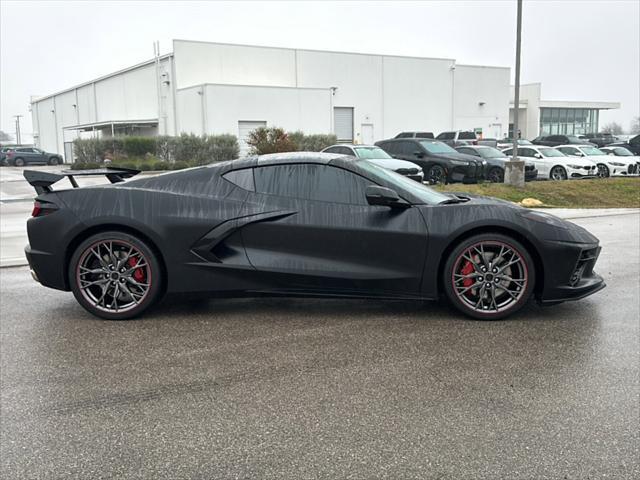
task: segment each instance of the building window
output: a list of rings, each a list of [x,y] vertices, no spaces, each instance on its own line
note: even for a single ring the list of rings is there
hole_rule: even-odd
[[[580,135],[588,133],[596,133],[598,129],[598,125],[599,113],[597,109],[548,108],[542,107],[540,114],[540,135]]]

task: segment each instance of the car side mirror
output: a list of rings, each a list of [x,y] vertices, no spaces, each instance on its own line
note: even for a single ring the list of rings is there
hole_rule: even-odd
[[[580,157],[583,157],[584,155],[584,153],[582,152],[577,152],[573,155]]]
[[[420,151],[415,151],[414,154],[414,156],[418,158],[422,158],[424,157],[424,153]]]
[[[534,156],[535,158],[540,159],[542,158],[542,155],[538,153],[535,153]]]
[[[385,187],[373,185],[367,187],[365,192],[367,201],[369,205],[388,206],[394,208],[405,208],[409,206],[408,203],[401,199],[395,190]]]

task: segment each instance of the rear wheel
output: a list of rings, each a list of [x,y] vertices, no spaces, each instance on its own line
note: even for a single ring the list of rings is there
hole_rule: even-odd
[[[487,176],[487,178],[490,182],[495,183],[503,183],[504,181],[504,174],[503,170],[497,167],[493,167],[489,172]]]
[[[565,168],[561,166],[554,166],[551,170],[550,175],[550,179],[555,180],[566,180],[568,177],[567,173]]]
[[[603,164],[599,163],[601,164],[597,164],[598,177],[605,178],[609,177],[610,176],[610,172],[608,167],[606,166],[608,165]]]
[[[466,239],[456,246],[446,262],[443,276],[445,291],[449,299],[458,310],[473,318],[487,320],[501,319],[518,311],[530,298],[535,282],[535,270],[531,256],[522,244],[504,234],[480,234]]]
[[[125,320],[139,315],[152,305],[159,297],[161,293],[162,274],[158,260],[152,249],[146,243],[131,235],[111,230],[91,236],[78,247],[72,256],[69,267],[69,277],[72,290],[76,299],[86,310],[95,315],[109,320]]]
[[[444,182],[446,176],[446,172],[442,166],[435,164],[437,165],[432,165],[429,169],[427,173],[427,177],[429,184],[439,184]]]
[[[14,160],[14,165],[20,167],[25,165],[24,159],[19,157]]]

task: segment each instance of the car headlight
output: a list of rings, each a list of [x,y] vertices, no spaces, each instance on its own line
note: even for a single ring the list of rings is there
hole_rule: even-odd
[[[451,162],[453,165],[462,166],[468,166],[470,162],[458,160],[451,160]]]
[[[574,169],[581,169],[582,167],[581,165],[569,164],[567,166]]]
[[[616,162],[609,162],[611,165],[619,167],[625,166],[625,164],[624,163]]]

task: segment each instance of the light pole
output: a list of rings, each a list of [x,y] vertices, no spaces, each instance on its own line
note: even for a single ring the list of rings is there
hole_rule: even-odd
[[[524,187],[524,162],[519,160],[517,155],[518,147],[519,127],[518,123],[519,115],[520,71],[521,41],[522,5],[522,0],[517,0],[517,24],[516,47],[515,81],[514,104],[513,141],[512,160],[505,165],[505,183],[519,187]]]
[[[16,119],[15,121],[15,125],[16,141],[17,145],[21,145],[21,139],[20,122],[20,118],[24,116],[22,115],[16,115],[12,116]]]

